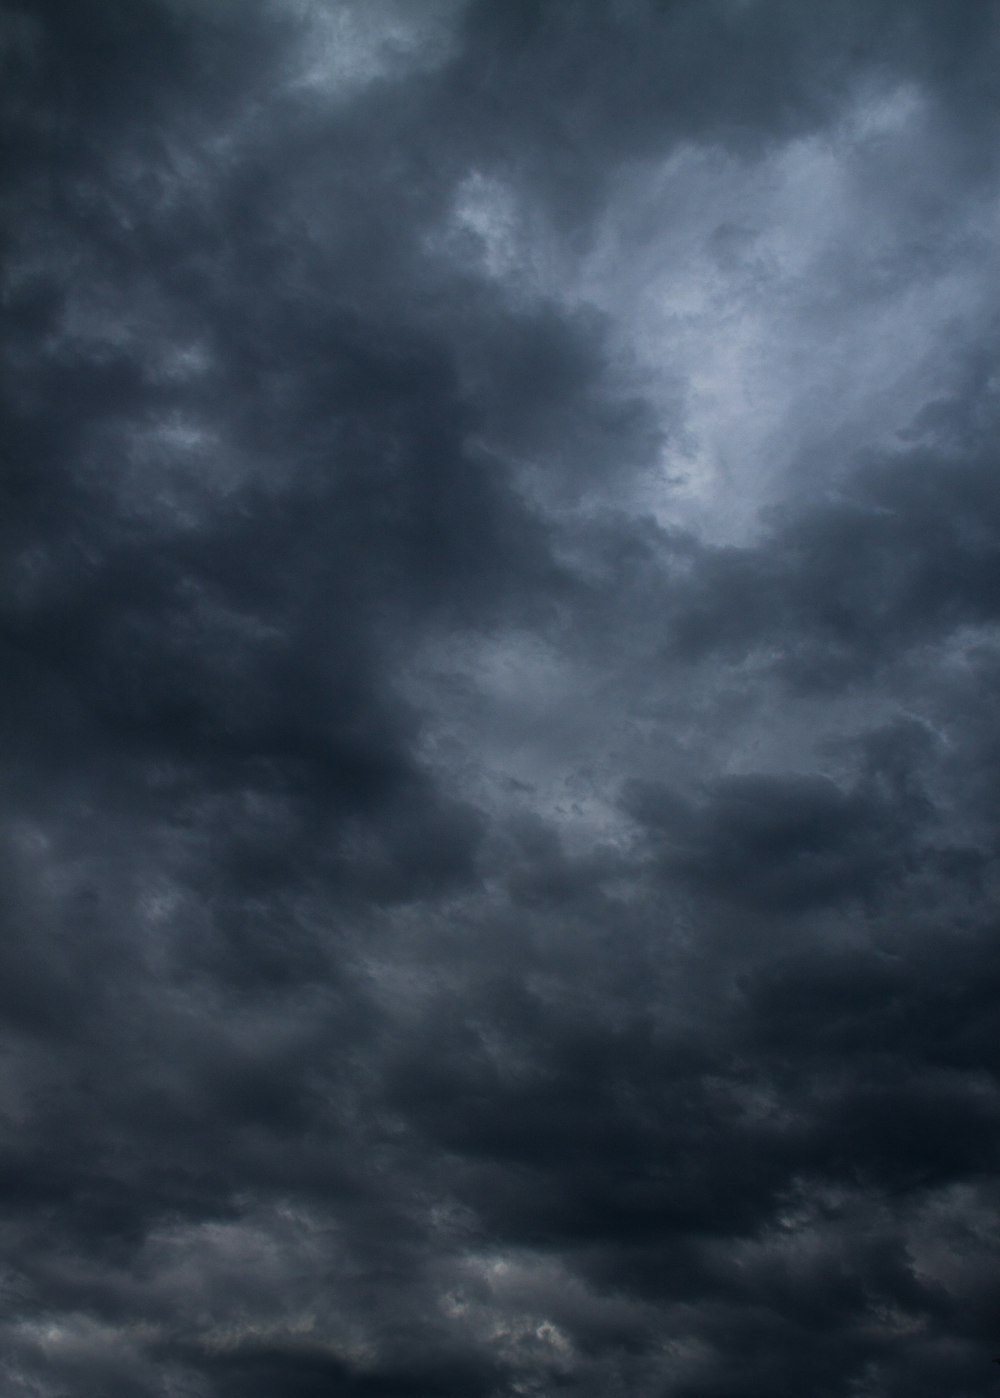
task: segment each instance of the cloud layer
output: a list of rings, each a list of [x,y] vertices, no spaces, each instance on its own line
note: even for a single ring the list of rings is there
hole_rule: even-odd
[[[315,0],[208,5],[189,0],[37,2],[0,7],[5,225],[0,562],[3,766],[0,974],[4,1389],[13,1395],[86,1398],[477,1398],[565,1393],[585,1398],[917,1398],[991,1393],[1000,1313],[997,1256],[1000,777],[1000,489],[997,465],[998,10],[983,0],[817,4],[788,0]]]

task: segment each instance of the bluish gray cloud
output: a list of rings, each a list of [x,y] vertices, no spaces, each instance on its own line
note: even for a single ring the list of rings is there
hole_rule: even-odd
[[[998,841],[996,376],[997,8],[992,4],[511,0],[49,3],[0,9],[5,248],[0,525],[2,798],[0,1142],[4,1388],[13,1395],[581,1395],[987,1395],[996,1347]]]

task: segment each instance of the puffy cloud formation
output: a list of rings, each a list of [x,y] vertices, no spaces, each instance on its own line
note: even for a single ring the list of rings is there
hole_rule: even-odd
[[[1000,490],[996,362],[1000,13],[990,0],[299,0],[8,0],[0,11],[5,226],[0,537],[3,771],[0,973],[4,1392],[14,1398],[549,1398],[930,1398],[993,1393],[1000,1312],[995,1230],[999,1138]]]

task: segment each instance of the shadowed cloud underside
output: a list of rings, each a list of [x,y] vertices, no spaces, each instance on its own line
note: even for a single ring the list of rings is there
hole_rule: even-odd
[[[800,1398],[987,1398],[1000,1331],[996,1230],[1000,1144],[1000,737],[1000,405],[996,367],[1000,10],[989,0],[246,0],[22,0],[0,5],[0,134],[4,225],[0,494],[0,1235],[0,1373],[10,1398]]]

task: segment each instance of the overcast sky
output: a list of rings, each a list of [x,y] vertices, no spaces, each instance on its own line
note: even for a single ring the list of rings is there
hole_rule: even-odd
[[[989,0],[10,0],[0,7],[4,253],[0,498],[0,1142],[0,1365],[4,1398],[982,1398],[998,1393],[1000,1142],[1000,488],[997,378],[1000,10]]]

